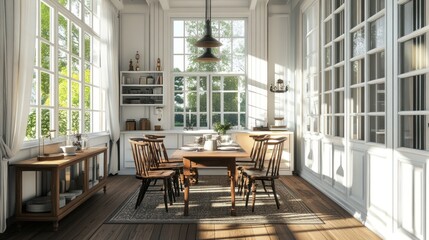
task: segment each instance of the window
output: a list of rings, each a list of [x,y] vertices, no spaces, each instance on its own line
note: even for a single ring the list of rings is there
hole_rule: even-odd
[[[40,136],[45,136],[51,129],[55,129],[58,137],[66,135],[68,129],[74,132],[87,133],[104,131],[106,127],[105,119],[104,96],[101,86],[100,75],[100,43],[99,34],[100,28],[99,13],[99,0],[90,1],[73,0],[43,1],[39,0],[37,9],[38,29],[36,39],[36,54],[31,97],[29,117],[26,134],[26,140],[36,139]]]
[[[246,122],[246,53],[245,20],[212,20],[212,30],[213,36],[224,44],[219,48],[213,49],[213,53],[222,59],[217,63],[200,63],[193,60],[203,53],[204,49],[192,46],[204,33],[204,20],[173,20],[173,68],[174,92],[174,127],[192,126],[199,128],[209,128],[214,122],[228,122],[235,126],[245,126]]]
[[[397,69],[399,94],[398,102],[399,140],[399,147],[403,147],[422,150],[429,150],[429,98],[428,94],[429,90],[429,58],[428,47],[429,31],[427,27],[429,23],[428,5],[426,1],[420,1],[413,0],[398,4],[398,10],[399,14],[398,23],[399,27],[398,40],[398,57],[397,55],[399,69]]]

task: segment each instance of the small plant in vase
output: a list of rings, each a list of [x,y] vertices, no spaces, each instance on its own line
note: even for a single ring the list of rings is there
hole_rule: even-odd
[[[221,122],[216,122],[213,127],[216,132],[220,135],[225,135],[228,129],[229,131],[232,127],[233,126],[229,123],[228,122],[224,124],[219,123]]]

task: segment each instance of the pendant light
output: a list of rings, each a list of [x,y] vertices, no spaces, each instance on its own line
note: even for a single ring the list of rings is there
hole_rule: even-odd
[[[211,48],[215,47],[219,47],[223,44],[222,43],[212,37],[211,20],[211,0],[206,0],[205,13],[205,36],[199,40],[193,46],[206,48],[206,50],[203,55],[199,56],[201,57],[196,58],[197,61],[204,62],[216,62],[220,61],[220,58],[218,58],[212,54],[211,49]]]

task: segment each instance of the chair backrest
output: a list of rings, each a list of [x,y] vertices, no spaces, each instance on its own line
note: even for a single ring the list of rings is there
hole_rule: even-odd
[[[284,137],[280,137],[282,138],[270,138],[270,139],[267,144],[271,149],[272,146],[272,150],[270,158],[268,162],[268,166],[266,169],[266,176],[278,177],[279,175],[279,170],[282,157],[284,141],[288,138]]]
[[[147,176],[150,169],[150,166],[148,162],[149,160],[150,149],[150,145],[149,144],[144,142],[138,141],[129,140],[129,143],[130,142],[134,160],[136,172],[136,176],[137,178]]]
[[[168,156],[167,151],[164,144],[163,139],[157,138],[154,139],[150,138],[143,138],[143,141],[149,144],[150,145],[151,153],[151,167],[158,167],[160,163],[167,162],[168,162]]]
[[[262,169],[266,154],[267,150],[267,143],[269,139],[269,135],[260,135],[258,136],[251,136],[254,140],[253,146],[250,155],[250,157],[255,164],[254,165],[255,168]]]

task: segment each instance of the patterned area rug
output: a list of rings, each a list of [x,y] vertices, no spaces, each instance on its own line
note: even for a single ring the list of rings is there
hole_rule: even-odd
[[[173,205],[168,206],[168,213],[165,211],[160,182],[159,180],[157,185],[150,187],[138,209],[134,209],[136,200],[138,195],[138,189],[109,217],[106,223],[218,223],[226,224],[231,223],[243,223],[256,224],[273,223],[296,224],[321,224],[324,222],[319,218],[289,189],[281,182],[276,179],[276,188],[280,202],[280,209],[277,209],[272,192],[268,194],[264,192],[262,185],[258,186],[255,207],[255,212],[251,212],[251,205],[252,197],[249,198],[249,206],[245,208],[245,200],[240,196],[236,195],[236,206],[237,216],[230,216],[230,206],[231,206],[229,182],[226,176],[200,176],[198,184],[190,187],[189,216],[183,216],[183,193],[178,197]],[[272,188],[267,188],[268,191]]]

